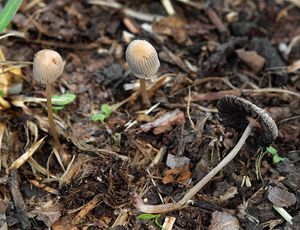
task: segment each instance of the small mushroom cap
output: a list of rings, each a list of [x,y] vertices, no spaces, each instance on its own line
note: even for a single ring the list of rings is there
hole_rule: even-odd
[[[226,127],[230,127],[240,131],[246,128],[250,121],[254,119],[261,125],[262,131],[258,139],[259,144],[263,146],[267,146],[275,140],[278,134],[278,130],[277,126],[275,122],[267,112],[247,100],[240,98],[236,96],[223,96],[219,101],[217,105],[218,109],[219,116],[222,124]]]
[[[60,54],[53,50],[45,49],[37,52],[34,57],[33,66],[33,78],[41,83],[51,83],[55,81],[58,77],[62,75],[65,63],[60,55]]]
[[[157,53],[155,49],[148,41],[142,40],[133,40],[128,46],[126,52],[126,59],[130,70],[136,77],[146,79],[153,78],[160,66],[160,64]]]

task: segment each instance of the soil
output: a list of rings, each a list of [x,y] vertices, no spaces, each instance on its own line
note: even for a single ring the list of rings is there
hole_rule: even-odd
[[[171,1],[176,14],[169,14],[161,1],[118,1],[121,7],[117,7],[109,0],[108,6],[96,4],[103,1],[31,1],[25,0],[6,32],[15,31],[19,34],[0,39],[0,48],[8,62],[1,62],[2,69],[9,67],[21,69],[22,77],[8,70],[10,77],[19,76],[23,89],[16,95],[3,95],[4,99],[10,104],[9,108],[0,107],[0,149],[1,153],[0,202],[1,229],[86,229],[162,229],[154,220],[139,219],[140,211],[132,204],[133,193],[139,194],[147,204],[158,204],[178,201],[233,148],[242,134],[241,130],[225,128],[218,117],[217,102],[223,95],[235,95],[246,99],[267,111],[275,121],[279,130],[279,136],[271,145],[283,159],[277,163],[269,152],[261,156],[267,149],[258,145],[257,135],[251,135],[237,156],[193,198],[194,202],[179,210],[161,214],[156,221],[162,225],[166,217],[175,217],[174,229],[300,229],[300,38],[300,4],[296,1],[273,1],[269,0],[251,1]],[[42,49],[53,49],[60,53],[66,63],[63,75],[51,85],[56,96],[68,92],[76,95],[75,101],[56,112],[55,119],[60,141],[64,150],[62,156],[63,168],[53,153],[53,142],[47,119],[46,103],[25,101],[24,96],[34,98],[44,97],[45,86],[33,80],[31,63],[35,53]],[[144,105],[138,91],[138,79],[129,72],[125,57],[126,47],[132,39],[146,39],[157,49],[161,65],[156,78],[147,82],[152,108]],[[92,120],[92,115],[101,110],[103,104],[119,106],[102,122]],[[273,205],[282,207],[293,217],[291,225],[274,209]],[[7,87],[12,88],[17,82],[12,80]],[[14,103],[17,99],[27,106]]]

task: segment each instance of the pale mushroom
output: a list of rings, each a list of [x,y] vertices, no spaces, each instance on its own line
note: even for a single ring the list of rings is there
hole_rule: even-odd
[[[126,59],[130,70],[134,75],[140,79],[140,92],[142,96],[143,102],[145,105],[150,106],[151,104],[148,95],[146,91],[146,84],[145,80],[153,78],[158,70],[160,66],[160,64],[157,53],[155,49],[148,41],[142,40],[133,40],[128,46],[126,52]]]
[[[46,84],[46,91],[47,105],[48,119],[50,128],[54,141],[54,145],[56,149],[60,152],[64,151],[63,150],[58,137],[55,126],[52,108],[52,104],[51,97],[52,93],[51,84],[53,82],[62,75],[64,68],[65,63],[59,53],[53,50],[45,49],[36,53],[34,57],[33,66],[33,78],[37,81],[41,83]]]

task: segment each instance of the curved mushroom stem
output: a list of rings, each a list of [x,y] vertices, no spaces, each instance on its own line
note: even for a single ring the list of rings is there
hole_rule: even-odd
[[[60,152],[62,151],[62,147],[58,138],[58,137],[55,126],[53,113],[52,106],[51,96],[52,92],[51,87],[51,83],[47,83],[46,85],[46,89],[47,107],[48,119],[50,128],[54,141],[54,145],[58,152]]]
[[[189,200],[191,200],[194,195],[203,187],[219,172],[236,156],[244,144],[247,138],[248,138],[252,131],[252,127],[253,127],[251,123],[249,123],[242,136],[236,145],[224,159],[214,168],[203,178],[195,185],[191,188],[188,192],[179,202],[171,204],[151,205],[142,204],[137,202],[139,198],[135,197],[134,203],[136,207],[137,208],[141,211],[147,213],[160,213],[172,211],[182,208]]]
[[[143,102],[146,106],[150,107],[151,105],[148,94],[147,95],[146,88],[146,83],[145,79],[140,78],[140,92],[142,96]]]

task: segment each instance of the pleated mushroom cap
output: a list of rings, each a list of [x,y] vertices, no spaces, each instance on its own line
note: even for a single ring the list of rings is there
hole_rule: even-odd
[[[36,53],[34,57],[33,66],[33,78],[39,82],[45,84],[54,82],[58,77],[62,75],[65,63],[60,55],[60,54],[53,50],[45,49]]]
[[[130,70],[136,77],[140,78],[149,79],[154,77],[160,66],[160,64],[157,53],[155,49],[148,41],[142,40],[133,40],[128,46],[126,52],[126,59]]]
[[[249,123],[251,119],[253,119],[260,124],[261,128],[261,133],[258,137],[258,143],[263,146],[267,146],[275,140],[278,135],[278,130],[277,126],[275,122],[267,112],[254,104],[245,99],[235,96],[231,96],[227,95],[222,97],[219,101],[217,105],[221,122],[225,127],[235,128],[238,132],[245,128]]]

